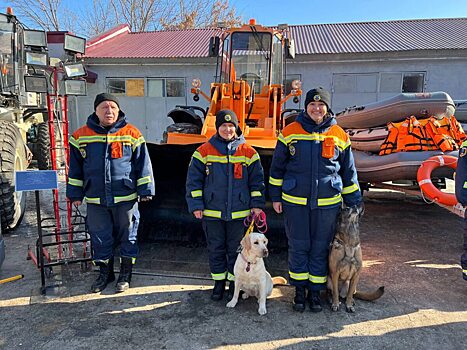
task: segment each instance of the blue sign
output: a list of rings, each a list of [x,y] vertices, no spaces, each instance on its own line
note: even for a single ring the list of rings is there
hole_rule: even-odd
[[[45,190],[58,189],[58,178],[56,170],[31,170],[29,171],[15,171],[15,191],[26,191]]]

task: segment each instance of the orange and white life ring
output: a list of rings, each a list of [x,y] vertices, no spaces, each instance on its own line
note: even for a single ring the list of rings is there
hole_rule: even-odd
[[[434,169],[443,166],[447,166],[455,170],[457,166],[457,158],[452,156],[444,155],[440,155],[431,157],[423,162],[418,170],[417,175],[417,180],[420,187],[423,193],[430,199],[444,205],[449,206],[455,206],[458,202],[454,194],[444,193],[434,186],[431,180],[431,174]]]

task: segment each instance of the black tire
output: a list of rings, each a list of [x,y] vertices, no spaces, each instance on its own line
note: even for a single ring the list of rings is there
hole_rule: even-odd
[[[176,123],[169,125],[167,128],[167,132],[181,133],[186,134],[200,134],[201,130],[202,129],[198,126],[194,124],[190,123]]]
[[[35,156],[37,161],[39,170],[49,170],[53,167],[51,166],[50,145],[50,140],[48,124],[47,122],[37,124],[37,139],[36,152]]]
[[[163,134],[163,142],[166,143],[167,141],[167,134],[168,132],[172,133],[193,134],[200,134],[201,132],[201,127],[192,123],[188,123],[184,122],[186,123],[175,123],[168,126],[166,130]]]
[[[15,170],[26,170],[27,166],[26,151],[25,144],[17,127],[11,122],[0,120],[0,212],[0,218],[2,230],[13,229],[20,223],[24,214],[26,201],[26,192],[15,192],[15,180],[14,176]]]

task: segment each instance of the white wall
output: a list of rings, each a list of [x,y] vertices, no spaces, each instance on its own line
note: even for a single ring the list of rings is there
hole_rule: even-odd
[[[209,105],[200,95],[200,102],[194,102],[190,91],[192,78],[200,78],[202,82],[202,90],[208,94],[210,85],[214,78],[216,68],[214,63],[192,63],[180,64],[176,62],[172,64],[135,65],[87,65],[88,69],[98,74],[98,78],[95,84],[87,84],[88,90],[88,97],[79,97],[77,107],[70,105],[70,113],[71,131],[75,130],[78,126],[84,124],[88,115],[93,112],[93,101],[96,94],[106,91],[105,79],[109,77],[116,77],[129,78],[133,77],[146,78],[185,78],[186,98],[120,97],[121,109],[127,114],[129,121],[137,126],[143,133],[148,142],[160,142],[164,130],[172,121],[165,116],[176,104],[196,105],[205,108]],[[287,74],[300,74],[302,78],[302,89],[304,94],[313,87],[320,86],[332,91],[332,79],[334,73],[369,73],[392,72],[411,72],[419,71],[426,72],[425,91],[445,91],[454,99],[467,99],[467,59],[404,59],[368,60],[363,62],[356,60],[336,61],[323,61],[317,62],[309,60],[305,57],[301,57],[294,61],[288,61]],[[377,92],[374,96],[362,96],[356,95],[348,102],[350,106],[383,99],[389,96]],[[337,101],[333,97],[333,104],[337,106],[336,113],[346,105],[346,101]],[[299,107],[303,108],[304,96],[302,96],[299,106],[291,101],[287,102],[287,108]]]

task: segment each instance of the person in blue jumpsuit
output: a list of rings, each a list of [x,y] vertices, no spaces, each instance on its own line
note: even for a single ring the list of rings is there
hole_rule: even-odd
[[[86,223],[91,237],[93,263],[99,267],[101,273],[91,287],[91,291],[96,293],[105,289],[108,283],[115,280],[114,269],[114,246],[120,245],[120,272],[116,287],[116,292],[123,292],[130,287],[132,269],[138,253],[137,234],[139,221],[138,200],[145,201],[150,200],[154,194],[154,184],[152,167],[144,137],[136,127],[128,123],[125,115],[120,109],[119,102],[115,95],[102,93],[96,96],[94,103],[95,112],[88,117],[86,124],[74,132],[70,138],[70,159],[67,188],[67,197],[75,206],[79,206],[84,200],[87,204],[87,214]]]
[[[464,141],[462,144],[460,149],[455,178],[455,191],[456,197],[459,203],[466,207],[467,207],[467,141]],[[464,237],[463,246],[463,253],[461,256],[461,264],[463,279],[467,281],[467,210],[464,214],[464,221],[463,226],[464,232],[463,239]]]
[[[215,283],[211,299],[217,302],[223,298],[227,279],[229,283],[228,299],[232,298],[234,290],[234,275],[233,270],[237,255],[237,250],[246,229],[243,224],[244,218],[251,214],[260,215],[265,204],[264,193],[265,188],[263,170],[259,156],[255,149],[246,143],[239,126],[238,118],[232,110],[220,110],[216,115],[215,125],[217,133],[195,151],[193,155],[189,166],[186,184],[186,199],[189,211],[198,219],[202,219],[202,224],[206,237],[211,275]]]
[[[305,110],[291,123],[284,128],[278,138],[270,170],[269,191],[275,212],[284,214],[285,226],[289,247],[288,254],[289,276],[290,284],[295,286],[294,310],[304,312],[307,299],[312,312],[322,311],[320,291],[325,288],[328,271],[328,259],[329,247],[335,233],[336,221],[343,201],[346,206],[360,206],[362,202],[353,156],[351,150],[349,137],[342,128],[338,126],[330,108],[330,93],[322,88],[316,88],[307,92],[305,102]]]

